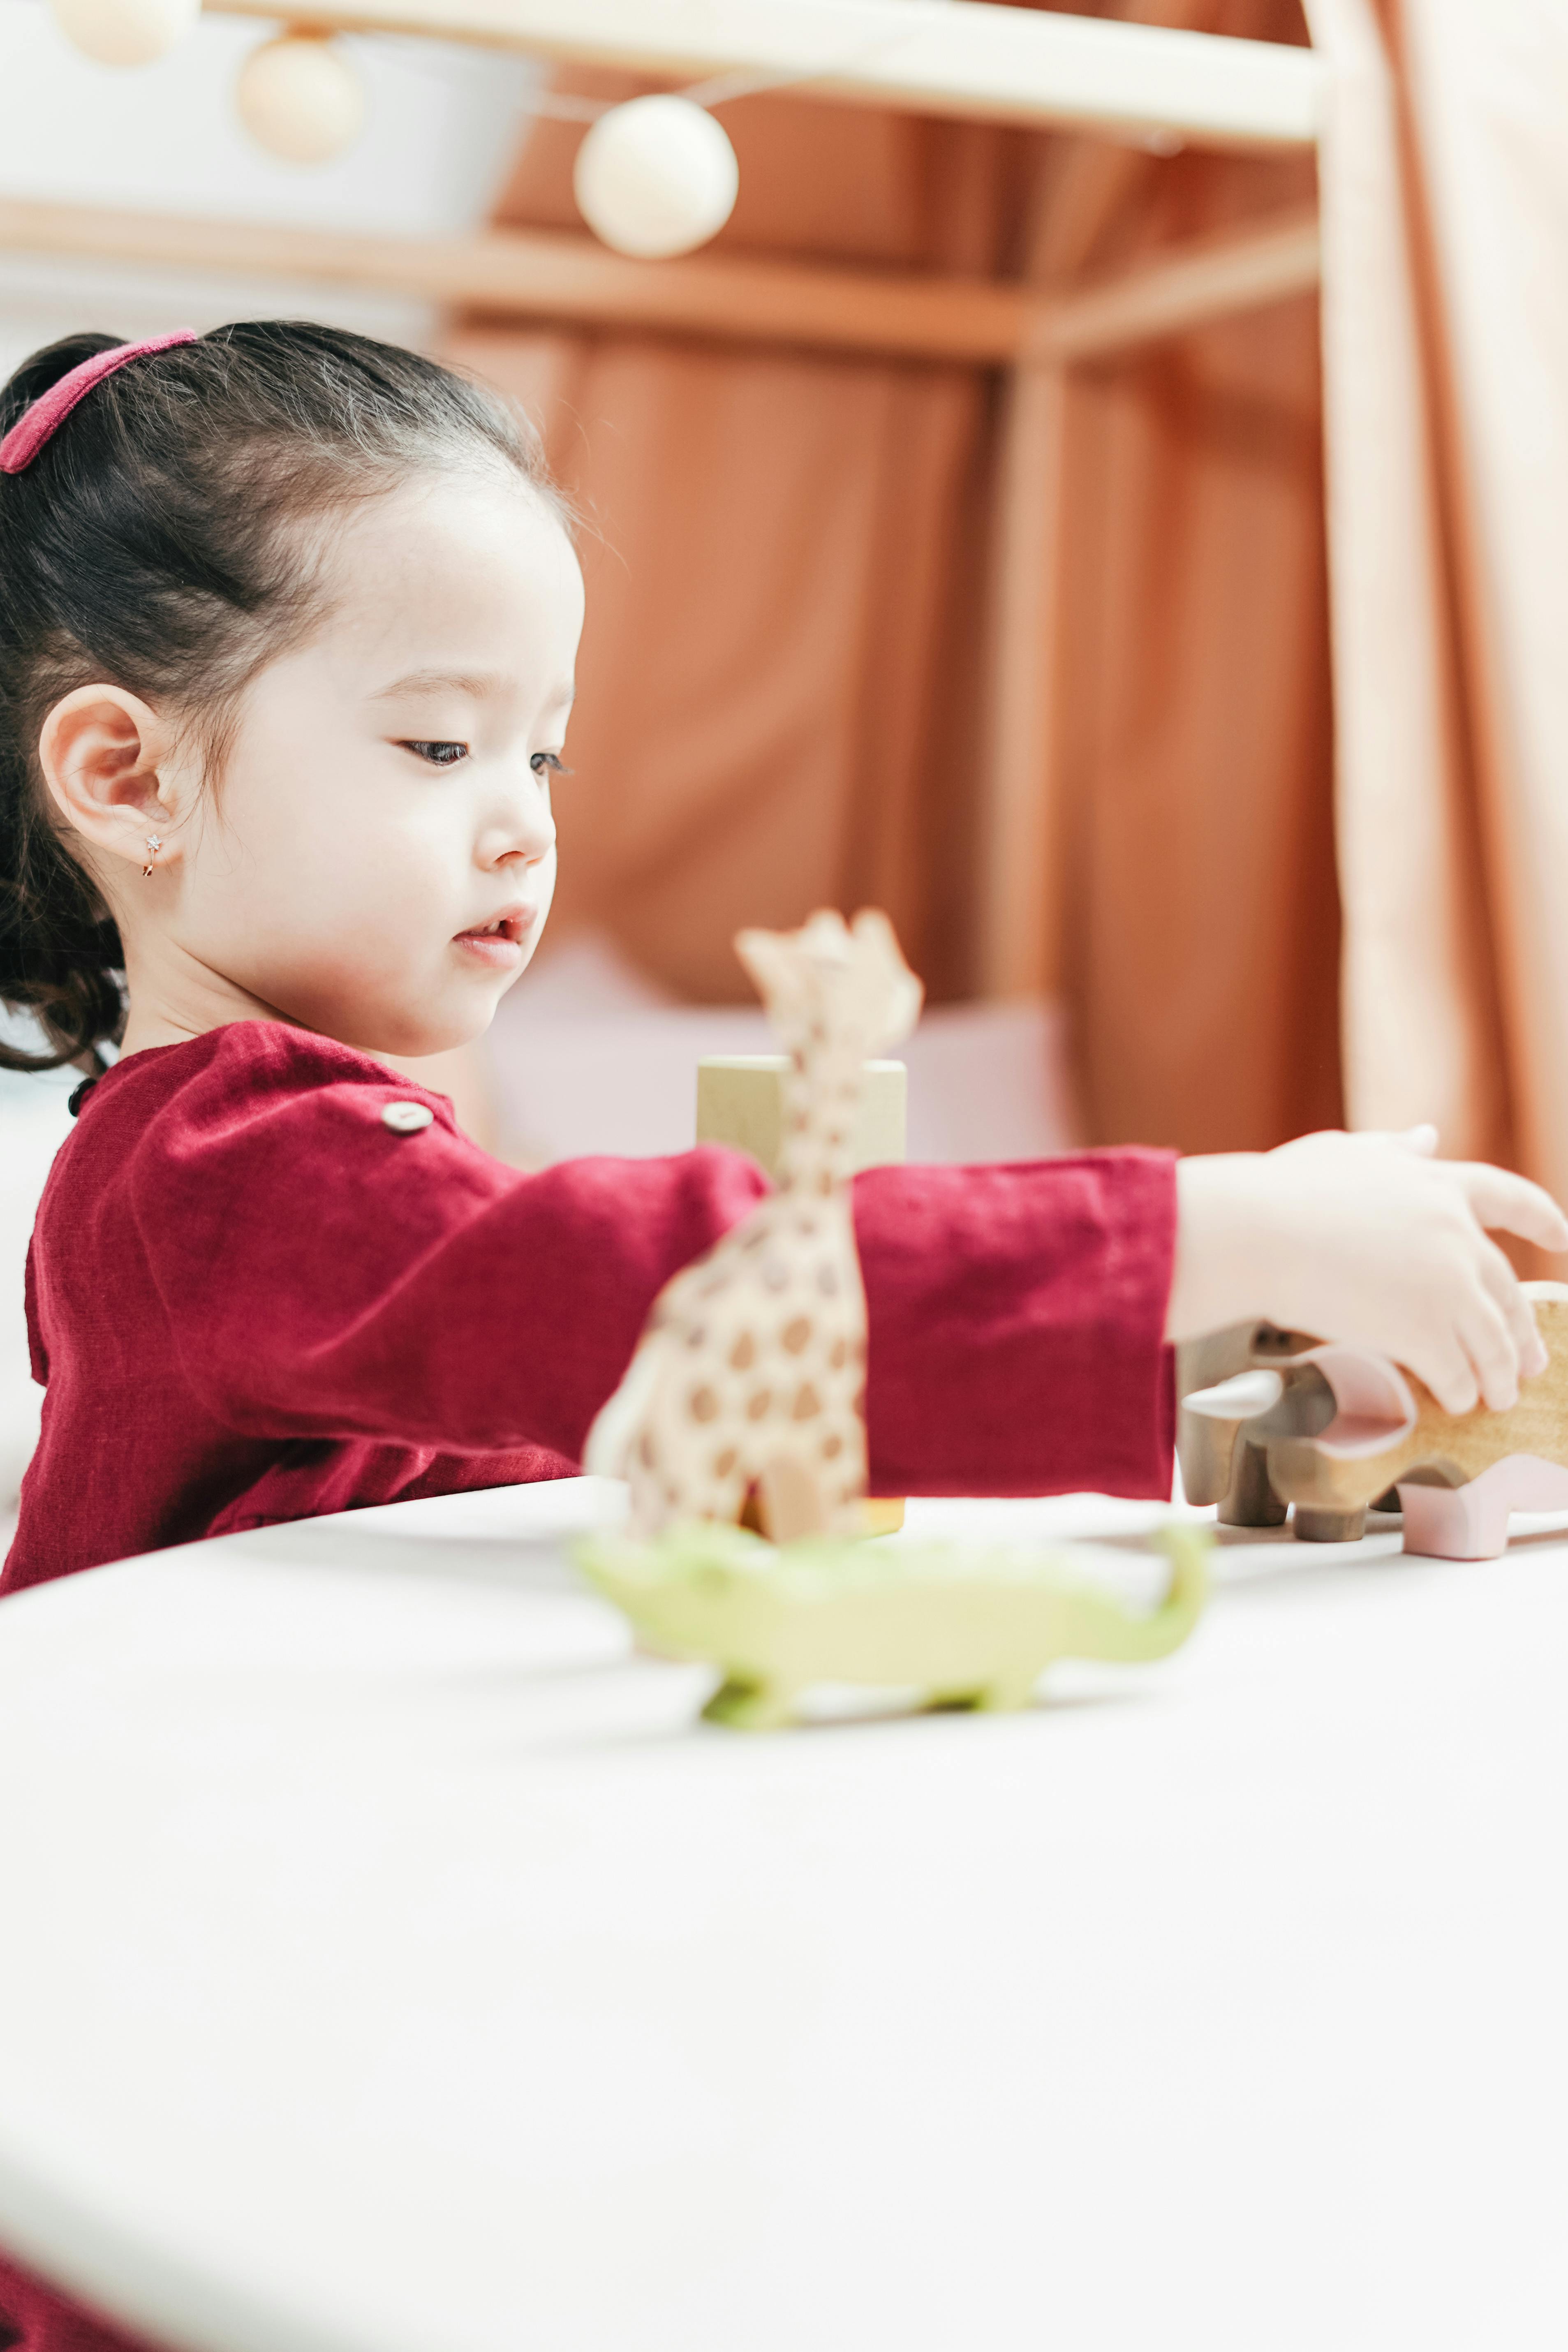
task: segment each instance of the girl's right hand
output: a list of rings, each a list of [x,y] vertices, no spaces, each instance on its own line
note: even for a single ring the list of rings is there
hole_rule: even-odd
[[[1465,1413],[1481,1401],[1495,1411],[1517,1402],[1519,1381],[1543,1370],[1547,1360],[1530,1304],[1509,1261],[1488,1232],[1507,1231],[1553,1253],[1568,1252],[1568,1220],[1544,1191],[1519,1176],[1484,1164],[1437,1161],[1436,1129],[1425,1127],[1402,1135],[1323,1131],[1266,1153],[1196,1157],[1177,1162],[1178,1234],[1165,1337],[1175,1341],[1254,1317],[1329,1339],[1366,1345],[1413,1370],[1448,1412]]]

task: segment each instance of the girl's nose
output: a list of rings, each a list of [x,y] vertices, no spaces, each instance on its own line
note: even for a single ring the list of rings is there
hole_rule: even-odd
[[[531,776],[528,785],[487,828],[479,845],[481,863],[497,866],[515,857],[531,865],[547,857],[556,845],[556,828],[545,790]]]

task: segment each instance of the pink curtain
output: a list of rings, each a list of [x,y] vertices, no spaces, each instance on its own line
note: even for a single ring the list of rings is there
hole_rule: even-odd
[[[1331,69],[1331,109],[1325,152],[1326,313],[1339,714],[1339,826],[1347,915],[1345,1016],[1350,1108],[1361,1124],[1436,1118],[1448,1150],[1506,1156],[1568,1198],[1568,668],[1561,646],[1568,608],[1562,559],[1568,520],[1568,15],[1547,0],[1309,0],[1314,37]]]

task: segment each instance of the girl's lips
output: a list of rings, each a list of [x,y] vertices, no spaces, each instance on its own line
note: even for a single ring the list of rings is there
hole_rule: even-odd
[[[452,943],[491,967],[505,970],[516,969],[522,961],[522,942],[536,922],[536,913],[531,908],[511,908],[485,926],[477,926],[457,935]]]

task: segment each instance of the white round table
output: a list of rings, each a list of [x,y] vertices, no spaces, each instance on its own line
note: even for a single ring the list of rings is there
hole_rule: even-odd
[[[85,1574],[0,1604],[0,2242],[64,2287],[167,2344],[213,2352],[1327,2352],[1554,2347],[1568,2340],[1568,1907],[1562,1890],[1568,1765],[1568,1541],[1549,1522],[1482,1567],[1405,1560],[1394,1533],[1338,1551],[1260,1537],[1226,1543],[1214,1607],[1187,1650],[1156,1667],[1063,1669],[1028,1716],[903,1718],[748,1738],[695,1724],[706,1675],[632,1657],[620,1621],[575,1585],[555,1537],[614,1508],[614,1491],[588,1481],[370,1512],[193,1548]],[[1078,1497],[1047,1505],[916,1506],[912,1523],[1131,1535],[1157,1514]]]

